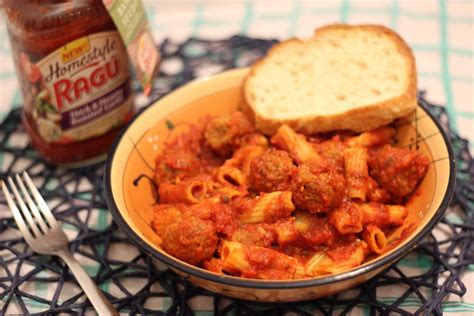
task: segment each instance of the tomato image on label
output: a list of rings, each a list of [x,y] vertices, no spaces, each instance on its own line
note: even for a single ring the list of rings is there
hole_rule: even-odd
[[[29,58],[25,53],[21,53],[20,56],[21,68],[25,75],[31,83],[35,83],[39,81],[41,77],[41,74],[38,68],[32,63],[31,62]]]

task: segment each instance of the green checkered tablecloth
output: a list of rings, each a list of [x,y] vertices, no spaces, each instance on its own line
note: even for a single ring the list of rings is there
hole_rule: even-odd
[[[224,38],[234,34],[243,34],[256,37],[285,39],[292,36],[309,37],[316,27],[334,22],[383,24],[392,28],[399,32],[411,46],[416,56],[419,80],[419,88],[428,91],[428,98],[440,104],[445,104],[450,116],[451,126],[463,136],[474,141],[473,80],[474,33],[473,28],[473,1],[467,0],[438,1],[434,0],[364,0],[360,1],[340,0],[331,1],[301,0],[224,0],[144,0],[155,38],[159,43],[163,38],[186,39],[192,35],[211,39]],[[2,21],[0,28],[0,77],[1,91],[0,118],[4,116],[12,106],[22,103],[16,80],[5,26]]]
[[[427,90],[427,99],[438,104],[444,104],[449,114],[452,128],[462,136],[470,140],[472,153],[474,149],[474,101],[473,97],[474,79],[474,32],[473,1],[467,0],[440,1],[434,0],[372,0],[354,1],[346,0],[328,1],[292,0],[227,0],[223,1],[215,0],[146,0],[145,4],[156,41],[160,42],[165,38],[184,40],[192,36],[210,39],[223,39],[235,34],[243,34],[254,37],[283,39],[294,36],[303,37],[310,37],[314,29],[325,24],[337,22],[383,24],[396,30],[411,46],[416,56],[420,90]],[[21,99],[15,75],[4,21],[0,21],[0,121],[13,107],[21,105]],[[454,295],[448,296],[443,305],[445,315],[474,314],[474,268],[471,264],[470,269],[461,277],[467,288],[467,293],[462,299]],[[415,273],[419,270],[426,269],[430,262],[415,256],[409,256],[402,260],[401,264]],[[93,218],[91,224],[99,228],[107,226],[111,219],[107,211],[103,211]],[[212,301],[197,301],[193,307],[204,314],[213,308]],[[48,287],[40,283],[27,285],[38,293],[42,293],[46,296],[50,295]],[[389,291],[383,291],[383,300],[389,302],[398,299],[391,296]],[[81,261],[93,275],[97,270],[85,259]],[[415,301],[406,300],[403,307],[417,309]],[[115,249],[118,256],[122,256],[123,249]],[[361,307],[354,314],[366,314]],[[0,218],[5,216],[5,210],[0,209]],[[2,170],[2,156],[0,152],[0,170]],[[162,67],[172,67],[165,63]]]

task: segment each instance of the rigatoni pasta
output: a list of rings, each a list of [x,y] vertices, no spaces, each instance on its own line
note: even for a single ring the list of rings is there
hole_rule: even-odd
[[[397,226],[402,225],[405,218],[407,214],[407,209],[402,205],[387,205],[374,202],[369,203],[361,203],[357,204],[361,214],[362,218],[362,222],[364,225],[373,224],[380,226],[396,225]]]
[[[229,185],[237,187],[241,187],[246,185],[246,178],[242,171],[238,168],[224,165],[220,167],[219,167],[217,171],[216,177],[216,181],[221,184],[224,185]]]
[[[272,249],[256,246],[247,245],[237,242],[227,241],[223,241],[220,253],[222,260],[222,269],[223,271],[247,277],[263,279],[272,279],[275,275],[282,279],[287,279],[300,278],[306,275],[304,267],[297,259]],[[265,257],[271,257],[273,260],[261,260]]]
[[[347,139],[346,144],[350,147],[371,147],[378,146],[389,143],[395,134],[395,129],[391,127],[381,127],[374,130],[362,133],[357,136]]]
[[[191,180],[187,180],[181,182],[177,184],[164,183],[159,186],[159,194],[161,202],[166,203],[198,203],[205,198],[207,192],[206,188],[206,184],[202,181]]]
[[[357,239],[342,246],[343,247],[351,248],[351,252],[347,252],[347,256],[341,258],[330,253],[331,252],[323,251],[316,252],[305,264],[305,271],[307,275],[314,276],[318,276],[342,272],[348,270],[361,264],[369,251],[366,242]],[[334,247],[341,247],[340,244]]]
[[[365,226],[363,233],[362,231],[362,236],[363,240],[367,243],[370,249],[371,250],[376,253],[379,254],[383,253],[387,246],[387,241],[385,233],[377,226],[372,224],[368,224],[370,225]]]
[[[341,235],[354,234],[360,233],[363,229],[362,216],[360,212],[359,208],[355,203],[348,199],[343,202],[341,206],[331,211],[328,216],[330,222],[337,230]]]
[[[283,125],[270,137],[257,133],[246,117],[241,112],[234,112],[215,118],[211,118],[201,126],[194,126],[189,132],[169,141],[156,159],[155,179],[158,187],[158,199],[153,220],[151,224],[158,236],[159,246],[176,258],[216,273],[248,278],[269,279],[288,279],[313,277],[342,272],[362,264],[369,254],[382,255],[390,246],[388,237],[392,229],[403,224],[407,214],[407,200],[423,177],[428,167],[428,158],[418,152],[390,145],[395,131],[392,127],[384,127],[357,135],[345,133],[306,136],[295,132],[291,127]]]
[[[289,217],[295,208],[291,198],[293,194],[289,191],[277,191],[275,192],[267,193],[250,200],[244,201],[234,208],[237,210],[236,218],[238,222],[243,224],[267,222],[274,222],[279,219]]]
[[[304,136],[299,134],[294,131],[287,125],[282,125],[278,130],[276,134],[272,137],[271,142],[277,147],[287,151],[290,155],[295,161],[297,163],[312,161],[317,161],[321,160],[321,158],[314,147],[309,143],[307,141]]]
[[[350,148],[345,148],[343,152],[344,154],[344,164],[345,176],[347,183],[347,193],[348,197],[352,199],[356,199],[361,201],[365,201],[368,188],[368,171],[367,160],[368,158],[367,149],[362,147],[352,147]]]

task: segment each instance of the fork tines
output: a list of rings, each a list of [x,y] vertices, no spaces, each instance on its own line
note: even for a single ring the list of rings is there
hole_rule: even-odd
[[[37,237],[44,234],[53,228],[59,227],[57,222],[46,203],[40,194],[27,172],[26,171],[22,173],[23,178],[18,174],[14,175],[17,185],[16,184],[12,177],[8,177],[8,184],[16,200],[16,204],[4,180],[2,182],[2,189],[10,209],[19,228],[26,240]],[[17,184],[20,189],[18,191]]]

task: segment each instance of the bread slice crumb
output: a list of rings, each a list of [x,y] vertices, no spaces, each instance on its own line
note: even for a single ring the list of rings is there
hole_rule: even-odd
[[[253,120],[258,131],[272,135],[281,124],[287,124],[298,131],[308,134],[336,130],[367,131],[390,123],[396,118],[407,115],[415,109],[417,103],[416,96],[417,81],[415,60],[412,51],[400,36],[386,27],[375,25],[346,25],[336,24],[317,29],[310,40],[290,39],[276,45],[269,51],[267,55],[252,67],[244,83],[244,100],[243,109]]]

